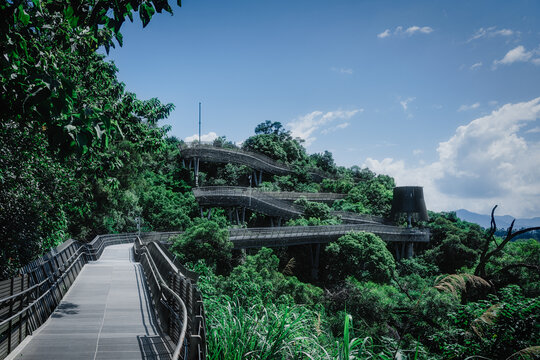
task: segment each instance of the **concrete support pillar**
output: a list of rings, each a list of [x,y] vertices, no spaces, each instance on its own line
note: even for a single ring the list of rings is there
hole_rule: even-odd
[[[311,244],[310,243],[309,248],[311,263],[311,273],[313,280],[318,280],[318,275],[320,259],[320,244]]]
[[[204,217],[203,212],[203,207],[200,207],[200,215],[202,219]]]
[[[243,207],[242,210],[242,224],[246,224],[245,223],[246,207]]]
[[[260,170],[259,175],[259,182],[258,180],[259,186],[262,182],[262,176],[263,172],[264,171]]]
[[[238,208],[236,206],[235,208],[235,212],[237,225],[240,225],[240,221]]]
[[[254,182],[256,187],[260,186],[259,185],[257,174],[255,170],[253,170],[252,179],[253,177]]]
[[[413,257],[414,255],[414,243],[412,242],[410,242],[406,244],[406,251],[405,258],[407,258],[408,259]]]
[[[209,207],[207,216],[208,220],[210,220],[212,215],[212,209],[214,208],[210,208]]]

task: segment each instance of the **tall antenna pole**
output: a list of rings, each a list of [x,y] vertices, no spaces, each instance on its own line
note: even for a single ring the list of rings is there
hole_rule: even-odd
[[[199,144],[201,144],[201,102],[199,102]]]

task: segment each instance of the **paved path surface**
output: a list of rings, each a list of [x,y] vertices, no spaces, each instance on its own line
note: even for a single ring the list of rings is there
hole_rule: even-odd
[[[43,326],[35,332],[30,340],[14,358],[19,359],[61,360],[66,359],[169,359],[170,355],[159,335],[158,326],[153,313],[141,266],[133,260],[131,243],[106,247],[99,261],[87,263],[57,309]]]

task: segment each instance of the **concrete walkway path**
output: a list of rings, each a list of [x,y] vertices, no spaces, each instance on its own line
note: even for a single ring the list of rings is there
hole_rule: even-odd
[[[58,360],[67,359],[169,359],[170,355],[159,332],[146,286],[141,266],[133,260],[131,243],[106,247],[100,259],[85,265],[78,277],[50,319],[30,337],[28,342],[12,354],[14,359]]]

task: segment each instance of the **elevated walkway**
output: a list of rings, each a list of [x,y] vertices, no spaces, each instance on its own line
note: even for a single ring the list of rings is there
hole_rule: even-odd
[[[297,199],[305,195],[308,200],[315,201],[322,199],[327,200],[341,198],[341,194],[321,193],[268,192],[259,190],[255,188],[220,186],[214,187],[198,187],[192,189],[194,195],[200,206],[217,207],[245,207],[253,211],[267,215],[287,219],[297,218],[303,215],[304,211],[303,207],[290,203],[290,199]],[[349,212],[333,211],[331,215],[339,217],[346,223],[357,224],[380,224],[386,222],[383,218],[370,215]]]
[[[264,155],[253,152],[237,149],[222,148],[204,144],[188,144],[187,146],[180,149],[181,157],[185,159],[194,159],[198,161],[217,163],[234,163],[248,166],[255,170],[276,175],[287,175],[295,172],[287,165],[272,159]],[[313,179],[319,181],[327,177],[331,175],[321,171],[310,171],[309,173]],[[196,164],[195,169],[198,173],[198,164]]]
[[[27,339],[27,345],[11,355],[15,359],[57,360],[70,359],[170,359],[171,355],[166,344],[166,340],[161,335],[152,308],[152,304],[141,265],[133,260],[132,244],[119,244],[105,248],[99,260],[90,262],[83,268],[70,289],[46,323]]]
[[[374,233],[387,242],[408,243],[429,242],[429,232],[427,231],[383,225],[369,224],[352,224],[348,225],[303,226],[262,228],[230,229],[230,240],[236,249],[268,247],[283,247],[296,245],[315,244],[327,243],[335,240],[351,231],[361,231]]]
[[[0,282],[0,359],[105,359],[172,359],[198,360],[205,359],[207,354],[204,309],[201,295],[196,286],[198,275],[186,269],[159,241],[169,237],[172,233],[120,234],[99,235],[89,243],[83,243],[70,239],[20,269],[18,275]]]

